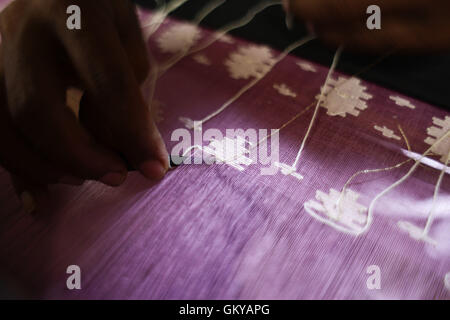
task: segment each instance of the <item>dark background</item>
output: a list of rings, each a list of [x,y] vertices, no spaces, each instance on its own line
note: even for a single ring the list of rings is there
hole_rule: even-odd
[[[450,71],[450,53],[445,54],[423,55],[392,55],[383,60],[373,68],[363,73],[359,77],[410,96],[450,110],[450,87],[447,75]],[[281,6],[272,6],[259,13],[251,23],[244,27],[234,30],[231,34],[254,42],[266,44],[281,51],[296,40],[307,34],[302,22],[297,22],[294,30],[288,30],[285,23],[285,15]],[[250,8],[263,1],[261,0],[227,0],[223,5],[219,7],[204,19],[201,25],[208,28],[217,29],[244,16]],[[292,54],[317,62],[329,68],[336,48],[325,47],[319,40],[315,40],[310,43],[296,50]],[[338,70],[351,75],[358,72],[375,61],[379,56],[352,54],[345,51],[338,65]],[[172,16],[186,20],[193,20],[197,12],[211,0],[190,0],[173,12]],[[155,9],[155,2],[151,0],[135,0],[135,2]]]

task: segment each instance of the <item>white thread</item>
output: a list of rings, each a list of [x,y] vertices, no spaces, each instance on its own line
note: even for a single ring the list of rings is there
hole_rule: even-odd
[[[150,92],[147,101],[150,107],[153,101],[154,93],[156,89],[156,84],[161,68],[159,64],[153,56],[148,52],[149,59],[152,67],[152,70],[149,76],[144,83],[143,87],[149,89]],[[198,24],[211,12],[220,5],[224,3],[224,0],[217,0],[212,2],[205,6],[203,10],[198,14],[195,21]],[[164,14],[162,21],[164,21],[165,17],[171,12],[176,9],[188,0],[173,0],[170,4],[166,5],[163,10]],[[190,50],[185,48],[181,54],[184,54],[186,50]]]
[[[373,96],[365,92],[366,87],[361,85],[360,79],[353,77],[347,79],[343,77],[339,77],[337,80],[330,78],[329,82],[325,86],[325,94],[326,98],[319,105],[327,109],[327,115],[332,116],[338,116],[345,117],[347,113],[355,116],[359,116],[361,110],[364,110],[368,108],[366,100],[372,99]]]
[[[315,103],[312,103],[304,109],[289,120],[271,134],[265,137],[259,141],[255,147],[256,148],[260,143],[269,138],[272,134],[277,133],[297,119],[301,116],[312,107]],[[180,121],[184,123],[190,129],[198,130],[195,128],[202,128],[202,122],[192,120],[189,118],[183,117],[179,117]],[[292,166],[290,170],[286,164],[278,163],[279,167],[283,169],[285,173],[291,174],[295,176],[295,177],[300,180],[304,178],[301,175],[292,171]],[[299,41],[300,44],[294,43],[284,51],[290,51],[301,45],[301,42],[307,43],[309,41],[314,39],[314,36],[309,36],[311,37]],[[354,75],[355,76],[362,73],[363,71],[368,69],[389,55],[390,53],[384,55],[373,63],[368,66],[361,71]],[[409,145],[407,141],[408,148],[409,150]],[[201,146],[196,146],[201,149]],[[402,133],[403,131],[399,128]],[[333,89],[334,91],[337,87]],[[278,56],[281,57],[282,55]]]
[[[279,2],[269,1],[260,4],[251,9],[243,18],[225,27],[220,30],[215,32],[213,37],[209,40],[195,48],[190,48],[190,50],[171,59],[166,63],[164,65],[161,69],[158,77],[162,76],[164,73],[179,61],[186,56],[200,51],[208,47],[217,41],[222,39],[229,32],[233,30],[241,27],[249,23],[258,13],[271,6],[275,5],[279,5]]]
[[[402,229],[408,232],[410,236],[418,240],[422,240],[430,243],[436,246],[437,242],[429,237],[428,235],[434,218],[434,214],[436,203],[438,196],[441,184],[446,171],[447,166],[450,159],[450,150],[447,156],[447,158],[438,178],[434,191],[431,209],[430,209],[426,224],[423,230],[411,223],[406,221],[399,221],[398,226]]]
[[[339,47],[334,56],[332,64],[328,72],[325,82],[324,86],[321,88],[321,92],[315,108],[314,113],[309,125],[306,133],[304,137],[296,158],[292,166],[293,167],[297,169],[297,165],[305,145],[307,138],[308,138],[316,118],[318,113],[319,107],[325,96],[325,89],[328,82],[331,76],[335,69],[338,62],[343,49],[342,45],[341,47]]]
[[[148,40],[159,28],[164,22],[166,17],[166,14],[162,11],[164,10],[159,10],[154,12],[153,12],[150,17],[143,21],[141,27],[143,31],[143,35],[144,39]],[[146,21],[150,20],[150,22]]]
[[[202,124],[210,120],[215,117],[226,109],[230,105],[238,99],[245,93],[259,82],[264,77],[256,78],[239,90],[232,98],[227,101],[220,107],[217,110],[200,120],[197,121]],[[267,70],[266,75],[281,61],[292,51],[301,46],[315,38],[312,36],[308,36],[293,43],[280,54],[275,60],[271,67]],[[188,119],[187,117],[183,119]]]
[[[170,4],[165,4],[163,8],[163,9],[156,11],[152,16],[152,20],[155,15],[159,15],[157,21],[142,25],[140,28],[145,29],[151,26],[153,27],[150,31],[146,32],[146,36],[149,37],[155,32],[156,32],[164,21],[167,16],[168,15],[186,2],[188,1],[186,0],[174,0],[169,3]]]
[[[260,140],[257,145],[269,138],[272,134],[277,133],[281,130],[289,125],[305,113],[312,107],[314,106],[314,102],[313,102],[300,112],[298,113],[286,122],[279,128],[276,130],[271,134]],[[352,76],[353,77],[355,77],[368,70],[375,65],[380,62],[391,54],[392,54],[393,51],[392,51],[385,54],[372,63],[367,66]],[[408,150],[410,150],[409,144],[400,126],[399,125],[399,129],[402,134],[405,138],[406,143],[408,147]],[[332,90],[335,90],[339,87],[337,86]]]
[[[226,34],[223,34],[218,36],[219,38],[217,40],[224,43],[231,44],[235,43],[234,39],[230,36]]]
[[[194,24],[199,25],[203,19],[204,19],[213,11],[224,3],[225,3],[225,0],[214,0],[216,1],[211,1],[210,3],[203,7],[201,11],[197,14],[195,19],[194,20]]]
[[[446,132],[442,137],[435,141],[435,143],[422,154],[419,159],[416,160],[414,164],[410,169],[407,174],[406,174],[401,178],[390,186],[378,194],[371,202],[369,206],[367,225],[363,229],[360,234],[366,232],[370,226],[372,222],[373,218],[373,210],[375,205],[379,198],[380,198],[387,193],[402,183],[408,178],[409,178],[419,165],[422,159],[430,152],[432,148],[446,138],[450,136],[450,131]],[[445,170],[445,165],[444,168]]]
[[[182,155],[182,157],[186,157],[193,150],[198,149],[190,155],[195,155],[196,151],[199,150],[212,156],[212,159],[203,162],[210,164],[214,162],[217,164],[224,163],[240,171],[245,169],[242,165],[248,166],[254,161],[247,156],[251,151],[245,147],[250,143],[238,135],[235,140],[227,137],[222,140],[213,139],[208,146],[204,147],[200,145],[194,145],[188,148]],[[184,161],[185,164],[190,164],[191,159],[189,158]]]
[[[324,86],[322,87],[320,96],[315,109],[314,114],[310,122],[309,127],[303,141],[295,161],[293,165],[290,166],[286,164],[277,162],[273,165],[281,169],[281,173],[285,175],[289,175],[299,180],[303,180],[303,176],[297,172],[297,163],[301,153],[304,147],[305,143],[316,117],[319,106],[321,101],[324,97],[324,89],[330,77],[336,66],[343,48],[341,46],[336,52],[334,56],[332,64],[326,78]]]
[[[163,52],[170,52],[175,53],[180,52],[178,56],[184,57],[192,46],[200,37],[200,31],[198,26],[204,18],[226,1],[224,0],[216,0],[207,4],[197,15],[193,22],[194,23],[183,23],[173,26],[168,30],[158,39],[158,43]]]
[[[339,216],[342,212],[341,205],[341,201],[345,193],[348,186],[354,178],[361,174],[384,172],[399,168],[405,164],[413,159],[409,159],[390,167],[375,169],[367,169],[359,171],[353,174],[346,182],[343,187],[340,195],[338,199],[336,204]],[[409,152],[411,150],[409,142],[403,130],[399,124],[398,128],[401,133]]]
[[[402,230],[408,233],[410,237],[416,240],[423,241],[431,244],[436,247],[438,243],[433,239],[423,234],[423,229],[417,226],[410,222],[406,221],[397,221],[397,226]]]
[[[302,180],[304,177],[302,175],[295,171],[295,168],[286,164],[277,162],[276,163],[275,161],[274,166],[280,168],[283,175],[289,175],[299,180]]]
[[[445,162],[445,165],[441,171],[434,191],[432,207],[429,214],[426,225],[423,232],[426,236],[428,233],[434,218],[434,211],[441,184],[447,167],[450,159],[450,150],[448,154],[447,153],[447,158]]]
[[[208,41],[204,44],[194,49],[191,53],[199,51],[204,49],[216,41],[219,40],[232,30],[242,27],[251,22],[257,14],[269,7],[276,5],[280,5],[280,1],[267,1],[261,3],[250,9],[244,17],[236,21],[231,23],[215,32],[211,40]]]
[[[249,155],[249,151],[246,147],[247,141],[239,136],[235,139],[233,139],[226,137],[222,140],[212,140],[209,145],[204,148],[203,147],[203,151],[213,155],[216,160],[216,163],[225,163],[242,172],[244,169],[243,165],[249,166],[253,161],[253,160],[245,155]]]

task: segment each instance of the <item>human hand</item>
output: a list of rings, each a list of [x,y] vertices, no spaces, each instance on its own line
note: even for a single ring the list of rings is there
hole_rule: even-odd
[[[317,35],[327,43],[334,45],[343,45],[357,50],[377,52],[395,48],[407,51],[423,52],[428,51],[438,51],[450,49],[450,0],[435,0],[431,1],[417,0],[289,0],[289,11],[295,16],[301,19],[311,27]],[[370,5],[378,5],[381,10],[381,30],[369,30],[365,24],[369,15],[365,12]]]
[[[124,159],[149,179],[161,179],[168,169],[168,155],[163,141],[140,91],[140,85],[146,78],[149,68],[145,46],[133,6],[129,0],[15,0],[0,14],[0,29],[2,36],[2,47],[0,53],[0,164],[21,180],[21,184],[38,188],[55,183],[79,184],[86,179],[98,180],[110,186],[120,185],[126,179],[127,171]],[[78,120],[74,113],[66,107],[66,89],[72,86],[84,90],[83,105]],[[77,4],[81,9],[81,30],[69,30],[66,26],[67,6]]]

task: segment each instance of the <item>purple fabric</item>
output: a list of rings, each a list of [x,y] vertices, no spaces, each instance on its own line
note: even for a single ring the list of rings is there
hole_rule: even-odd
[[[437,213],[429,235],[439,243],[436,247],[412,238],[396,225],[401,219],[425,226],[439,170],[421,165],[409,180],[380,199],[375,209],[373,222],[368,232],[358,237],[345,234],[319,222],[305,211],[304,203],[315,198],[317,189],[327,193],[330,188],[341,190],[348,178],[358,170],[388,167],[408,159],[399,152],[404,142],[383,137],[373,125],[397,129],[397,122],[402,126],[414,151],[420,153],[426,150],[427,128],[433,126],[433,117],[444,119],[448,113],[425,103],[408,98],[416,109],[396,105],[389,97],[398,94],[370,83],[362,83],[373,97],[359,116],[331,117],[322,107],[299,164],[299,171],[305,178],[301,181],[279,173],[273,176],[261,176],[259,165],[250,165],[242,172],[226,165],[182,166],[171,172],[159,183],[146,182],[138,173],[131,173],[123,186],[111,189],[93,181],[76,188],[60,185],[51,187],[51,200],[32,217],[23,212],[5,171],[0,172],[0,267],[41,298],[73,299],[89,298],[102,299],[323,299],[450,299],[450,292],[444,285],[444,277],[450,270],[450,181],[445,174],[437,204]],[[164,120],[158,124],[170,150],[175,143],[170,141],[172,131],[183,126],[177,118],[184,115],[197,120],[213,111],[251,80],[233,80],[223,63],[231,53],[247,42],[236,39],[234,43],[218,42],[201,52],[211,60],[210,66],[200,64],[190,57],[183,58],[157,82],[156,100],[161,102]],[[298,58],[289,56],[278,65],[259,83],[218,116],[205,124],[203,128],[277,128],[314,101],[329,69],[315,64],[316,73],[304,71],[296,65]],[[360,194],[358,202],[367,207],[374,196],[405,174],[412,164],[392,171],[359,176],[349,187]],[[312,115],[311,109],[280,132],[280,161],[289,164],[293,162]],[[70,291],[66,287],[66,267],[77,264],[82,269],[82,289]],[[369,290],[366,285],[367,267],[378,264],[381,271],[381,290]],[[273,83],[284,83],[297,93],[296,98],[280,95],[273,87]],[[152,51],[160,62],[168,57],[151,41]],[[169,26],[165,23],[154,39]]]

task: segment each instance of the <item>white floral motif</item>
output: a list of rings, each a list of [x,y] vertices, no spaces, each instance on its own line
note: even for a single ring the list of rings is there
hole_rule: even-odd
[[[303,71],[312,72],[317,72],[316,68],[311,64],[307,62],[297,62],[297,64]]]
[[[393,130],[390,129],[385,126],[381,127],[376,125],[375,124],[374,129],[380,132],[386,137],[397,140],[401,140],[401,138],[395,134]]]
[[[450,129],[450,116],[446,116],[445,119],[440,119],[436,117],[433,117],[433,122],[434,126],[427,128],[427,134],[432,137],[428,137],[423,141],[431,146],[439,139],[445,135]],[[447,137],[442,141],[432,148],[431,151],[441,156],[441,161],[445,163],[447,155],[450,151],[450,137]]]
[[[287,176],[291,176],[299,180],[303,180],[304,177],[296,171],[296,168],[283,163],[277,162],[276,163],[275,161],[274,166],[280,169],[282,174]]]
[[[327,114],[331,116],[338,116],[345,117],[347,113],[348,113],[354,116],[358,116],[361,110],[367,109],[367,100],[371,99],[373,96],[365,92],[367,88],[361,85],[360,79],[353,77],[349,79],[340,76],[337,80],[333,79],[330,79],[329,83],[325,88],[325,99],[322,101],[321,106],[327,109]],[[315,98],[319,99],[319,95]]]
[[[222,162],[227,164],[240,171],[243,171],[244,169],[243,165],[249,166],[253,161],[251,158],[247,157],[250,151],[246,147],[247,143],[251,145],[247,140],[239,136],[235,140],[228,137],[226,137],[222,140],[212,140],[209,145],[203,148],[204,152],[213,156],[219,163]]]
[[[232,53],[229,58],[224,62],[228,69],[231,77],[235,79],[247,79],[251,77],[262,78],[270,69],[274,65],[275,61],[270,49],[265,46],[250,45],[245,47],[240,47],[237,52]]]
[[[340,231],[349,233],[358,234],[363,231],[367,220],[367,208],[357,202],[359,194],[351,190],[347,189],[343,195],[338,191],[334,189],[330,189],[330,193],[327,194],[319,190],[316,191],[316,201],[312,200],[309,201],[304,204],[305,210],[312,216],[322,222]],[[339,209],[338,206],[338,200],[339,202]]]
[[[164,52],[171,53],[177,53],[182,52],[191,48],[196,41],[200,38],[200,30],[194,25],[186,23],[180,23],[169,27],[157,40],[158,45],[160,49]]]
[[[278,93],[285,96],[289,96],[294,98],[298,95],[290,89],[286,84],[282,83],[283,84],[274,84],[273,87]]]
[[[197,54],[193,56],[193,58],[197,63],[208,66],[211,65],[211,62],[207,56],[203,54]]]
[[[402,98],[398,96],[390,96],[389,99],[390,99],[396,103],[396,105],[406,107],[411,109],[415,109],[416,108],[409,100]]]

